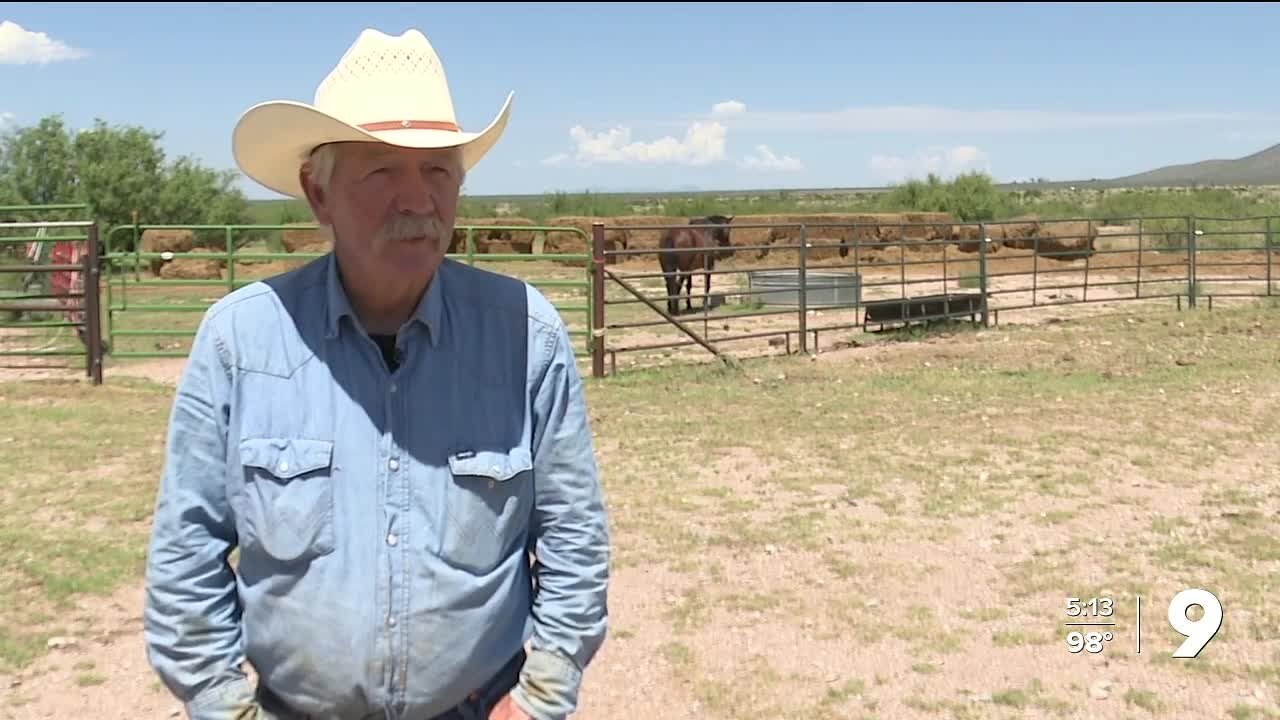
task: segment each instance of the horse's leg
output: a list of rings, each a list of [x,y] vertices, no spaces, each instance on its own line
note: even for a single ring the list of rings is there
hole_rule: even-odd
[[[675,296],[679,294],[679,281],[677,273],[674,269],[667,269],[664,273],[664,280],[667,296],[667,305],[668,313],[673,316],[678,314],[678,301]]]
[[[693,272],[691,268],[690,270],[684,272],[684,280],[686,288],[685,295],[686,310],[689,312],[693,312],[692,303],[692,292]]]
[[[714,268],[714,261],[709,260],[704,267],[704,287],[703,306],[704,310],[708,310],[711,285],[711,275],[710,271]]]
[[[678,293],[679,282],[678,269],[678,257],[673,257],[668,253],[659,254],[659,263],[663,273],[664,284],[666,289],[668,314],[673,315],[678,314],[678,302],[675,297]]]

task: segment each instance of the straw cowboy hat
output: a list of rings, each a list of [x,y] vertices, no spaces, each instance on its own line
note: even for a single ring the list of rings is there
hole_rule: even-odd
[[[372,141],[413,148],[461,147],[464,167],[469,170],[494,146],[507,125],[513,94],[509,94],[495,119],[480,132],[466,132],[458,125],[444,68],[432,45],[422,33],[412,29],[396,37],[366,28],[316,89],[314,105],[282,99],[254,105],[242,115],[233,132],[233,154],[239,167],[255,181],[282,194],[299,198],[305,197],[298,178],[299,168],[314,148],[325,143],[347,141]]]

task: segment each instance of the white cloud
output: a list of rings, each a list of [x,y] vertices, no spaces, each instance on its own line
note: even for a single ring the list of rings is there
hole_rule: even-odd
[[[88,56],[86,51],[68,46],[66,43],[51,38],[47,33],[27,30],[13,21],[5,20],[0,23],[0,64],[44,64],[61,61],[80,59]]]
[[[0,132],[4,132],[16,126],[17,122],[15,113],[6,111],[0,111]]]
[[[744,107],[732,113],[731,124],[736,129],[787,131],[805,130],[993,132],[1146,127],[1176,125],[1215,121],[1249,119],[1248,113],[1199,111],[1193,112],[1161,111],[1094,111],[1007,109],[976,110],[930,106],[873,106],[814,112],[784,111],[747,111]],[[713,110],[713,114],[722,117],[726,114]]]
[[[725,158],[726,128],[718,122],[706,123],[694,122],[687,129],[682,139],[669,135],[650,141],[633,140],[631,130],[626,127],[618,127],[594,134],[581,126],[571,127],[569,134],[576,147],[574,154],[559,153],[546,158],[543,162],[549,165],[562,165],[572,161],[581,165],[608,164],[656,165],[663,164],[705,165]]]
[[[975,171],[990,172],[989,160],[983,150],[971,145],[965,145],[948,148],[930,147],[918,151],[912,156],[874,155],[870,161],[871,172],[882,182],[899,182],[914,178],[920,179],[931,173],[943,178],[948,178],[962,173]]]
[[[712,113],[715,115],[731,115],[744,113],[746,110],[746,105],[738,100],[733,100],[726,101],[717,103],[712,106]]]
[[[745,169],[791,171],[791,172],[803,170],[803,164],[796,158],[789,156],[779,156],[767,145],[762,144],[755,147],[756,153],[742,158],[738,163],[739,167]]]

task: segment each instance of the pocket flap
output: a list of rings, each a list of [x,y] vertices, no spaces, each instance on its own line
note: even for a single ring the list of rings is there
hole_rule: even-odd
[[[247,438],[240,441],[239,447],[241,459],[245,465],[260,468],[278,477],[286,479],[317,470],[328,468],[332,460],[333,442],[324,440],[295,438]]]
[[[468,451],[455,453],[449,456],[449,466],[454,475],[471,475],[484,477],[498,481],[506,481],[521,473],[532,469],[531,453],[525,448],[515,448],[509,451]]]

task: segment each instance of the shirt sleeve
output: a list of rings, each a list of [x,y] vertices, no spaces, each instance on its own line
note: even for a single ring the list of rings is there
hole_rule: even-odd
[[[533,529],[534,573],[537,589],[532,608],[535,628],[530,651],[511,699],[536,720],[560,720],[575,711],[583,672],[602,644],[606,635],[609,533],[582,385],[566,328],[559,324],[548,331],[549,360],[534,393],[534,434],[533,439],[536,498]]]
[[[154,508],[152,535],[147,558],[144,614],[144,638],[149,662],[171,693],[184,703],[190,720],[218,720],[258,716],[253,690],[242,669],[240,615],[235,576],[227,560],[236,542],[234,521],[225,490],[226,439],[230,382],[228,354],[207,313],[201,322],[177,388],[166,439],[164,463]]]

